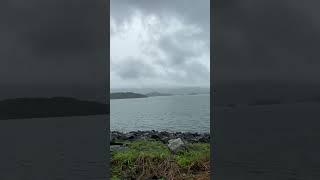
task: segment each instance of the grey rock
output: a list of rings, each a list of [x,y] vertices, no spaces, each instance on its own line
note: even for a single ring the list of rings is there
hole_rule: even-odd
[[[208,143],[210,142],[210,134],[208,133],[199,133],[183,132],[185,133],[179,132],[168,132],[164,131],[160,132],[153,130],[149,130],[151,131],[134,131],[126,133],[124,133],[116,131],[112,131],[110,135],[110,138],[111,142],[119,142],[129,140],[131,141],[139,139],[149,139],[149,138],[153,139],[158,140],[166,144],[167,144],[170,139],[175,139],[179,138],[185,142],[195,143],[199,142]]]
[[[171,151],[175,153],[180,150],[182,150],[186,148],[185,143],[180,139],[182,138],[178,138],[176,139],[172,139],[168,141],[168,147]]]
[[[160,135],[154,134],[149,137],[156,140],[158,140],[161,138],[158,136]]]
[[[160,141],[165,144],[167,144],[170,139],[169,137],[161,137]]]
[[[133,133],[131,132],[125,135],[125,136],[127,140],[131,140],[136,139],[136,135]]]
[[[211,142],[210,141],[210,139],[204,136],[199,138],[198,137],[198,142],[207,143]]]

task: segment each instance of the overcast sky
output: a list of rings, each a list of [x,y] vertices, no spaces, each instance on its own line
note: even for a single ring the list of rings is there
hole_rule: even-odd
[[[106,11],[103,1],[73,0],[30,0],[26,1],[22,0],[2,0],[0,4],[0,82],[1,86],[0,93],[0,98],[33,96],[67,96],[83,94],[91,94],[87,96],[105,96],[105,84],[107,84],[107,60],[104,55],[106,50],[105,43],[106,39],[105,35]]]
[[[209,86],[210,82],[210,13],[209,0],[163,0],[159,1],[143,0],[111,0],[110,8],[111,12],[110,23],[110,51],[111,63],[110,61],[111,88],[128,88],[135,87],[139,88],[150,87],[202,86]]]
[[[226,0],[224,1],[216,1],[215,6],[214,30],[216,35],[215,37],[215,68],[214,75],[216,81],[221,81],[226,83],[230,80],[278,80],[302,82],[320,82],[320,60],[319,48],[320,38],[320,15],[319,10],[320,2],[307,0],[303,1],[299,0],[277,0],[273,1],[263,0]]]

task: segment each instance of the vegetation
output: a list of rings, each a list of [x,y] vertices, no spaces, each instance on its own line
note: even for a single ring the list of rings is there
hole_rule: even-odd
[[[54,117],[75,116],[88,115],[109,114],[109,105],[104,103],[91,101],[81,100],[70,97],[55,97],[49,98],[35,97],[33,98],[22,98],[8,99],[0,101],[0,120],[13,119],[39,118],[42,117]]]
[[[148,96],[141,94],[130,92],[117,92],[113,93],[110,93],[110,99],[121,99],[136,98],[144,98],[148,97]]]
[[[163,93],[155,92],[151,92],[146,94],[142,94],[130,92],[113,92],[115,93],[110,93],[110,99],[120,99],[137,98],[144,98],[156,96],[170,96],[173,94]]]
[[[167,146],[160,141],[152,140],[138,140],[131,142],[127,142],[127,149],[120,151],[116,151],[112,152],[112,158],[111,162],[112,168],[112,179],[146,179],[150,178],[161,179],[209,179],[210,146],[209,143],[202,143],[186,144],[186,150],[179,151],[175,154],[171,153]]]

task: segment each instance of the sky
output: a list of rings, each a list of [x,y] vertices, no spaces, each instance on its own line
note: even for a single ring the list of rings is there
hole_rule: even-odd
[[[107,80],[107,60],[105,56],[106,48],[106,35],[105,35],[107,19],[105,16],[106,12],[104,1],[70,0],[30,0],[26,1],[22,0],[4,0],[0,2],[0,69],[0,81],[1,85],[0,94],[0,99],[12,97],[25,97],[30,96],[34,97],[71,96],[85,97],[94,96],[105,96]]]
[[[110,0],[110,84],[111,88],[139,88],[197,86],[204,87],[209,86],[210,82],[210,0],[163,0],[159,1],[141,0]]]
[[[320,83],[320,70],[319,52],[320,32],[320,14],[318,10],[320,2],[316,1],[282,0],[273,1],[263,0],[227,0],[225,1],[215,1],[214,24],[215,38],[215,61],[214,78],[216,82],[230,83],[230,81],[249,80],[255,80],[259,81],[263,80],[314,83]]]
[[[41,96],[105,96],[109,77],[107,64],[109,59],[105,56],[107,36],[105,26],[107,19],[104,1],[70,0],[28,0],[2,0],[0,4],[0,86],[0,99],[10,97]],[[111,0],[110,35],[110,63],[111,87],[204,86],[209,85],[209,67],[210,19],[209,0],[163,0],[159,1],[143,0]],[[278,80],[311,82],[320,83],[320,63],[319,59],[320,25],[320,14],[317,8],[319,2],[288,0],[269,1],[265,0],[228,0],[224,1],[214,1],[215,13],[214,21],[215,67],[213,74],[216,81],[253,80]]]

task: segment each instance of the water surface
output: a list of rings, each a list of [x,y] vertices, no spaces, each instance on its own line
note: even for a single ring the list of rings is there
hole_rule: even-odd
[[[320,128],[319,115],[320,103],[296,103],[294,104],[283,104],[259,106],[242,107],[231,109],[226,109],[222,107],[215,107],[215,118],[217,120],[215,132],[217,145],[216,175],[216,179],[262,180],[307,180],[320,179],[320,145],[316,140],[320,138]]]
[[[143,98],[127,99],[114,99],[110,101],[110,124],[111,130],[123,131],[124,132],[140,130],[174,131],[185,132],[209,132],[210,126],[210,94],[199,94],[197,95],[185,95],[163,96]]]
[[[0,140],[1,144],[0,155],[1,162],[0,171],[0,180],[16,179],[31,180],[53,180],[62,179],[93,180],[98,180],[106,179],[107,168],[106,157],[107,150],[105,129],[107,116],[102,115],[96,116],[79,116],[69,117],[47,118],[4,120],[0,120]]]

